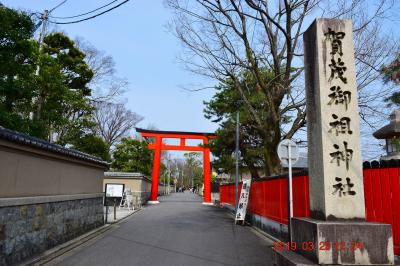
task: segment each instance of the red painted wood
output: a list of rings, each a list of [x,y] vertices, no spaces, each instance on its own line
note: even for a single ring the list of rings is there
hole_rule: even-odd
[[[262,210],[263,216],[264,216],[274,220],[278,220],[279,221],[281,219],[280,214],[280,192],[278,188],[279,188],[279,184],[280,180],[279,179],[276,179],[272,180],[268,180],[267,182],[263,182],[264,197],[263,212]]]
[[[308,186],[308,182],[307,184],[308,177],[304,176],[295,176],[297,177],[293,177],[293,216],[296,217],[308,217],[309,213],[309,207]]]
[[[158,188],[159,174],[160,166],[161,152],[160,145],[161,147],[162,138],[158,137],[156,139],[156,148],[154,154],[153,164],[152,175],[152,185],[151,190],[150,201],[157,201],[158,193]]]
[[[282,213],[281,217],[280,222],[284,224],[288,224],[288,181],[286,178],[282,178],[280,182],[281,188],[281,207]]]
[[[372,169],[365,169],[363,170],[364,180],[364,191],[365,201],[366,215],[366,219],[369,221],[376,221],[376,219],[374,209],[373,197],[372,180]]]
[[[252,203],[252,212],[255,214],[259,215],[263,215],[264,209],[264,195],[265,195],[263,190],[264,182],[262,181],[256,181],[251,184],[253,194],[252,199],[254,199]]]
[[[372,183],[372,188],[373,192],[372,197],[373,197],[374,207],[375,221],[379,222],[383,222],[383,212],[382,199],[382,195],[381,182],[379,173],[380,173],[379,169],[375,168],[377,169],[371,169]]]
[[[197,151],[201,152],[205,151],[205,148],[198,146],[188,146],[172,145],[162,144],[161,146],[161,150],[168,150],[185,151]],[[156,149],[155,145],[152,143],[151,143],[148,145],[149,149]]]
[[[204,203],[211,203],[211,182],[210,155],[210,149],[208,148],[204,148],[203,159],[204,168],[203,166],[204,176]],[[203,141],[205,146],[209,145],[207,144],[209,143],[207,138],[206,137]]]
[[[390,168],[389,167],[388,172],[390,183],[392,189],[391,194],[392,210],[391,208],[392,213],[392,217],[393,223],[392,222],[393,239],[395,248],[395,252],[398,256],[400,253],[400,179],[400,169],[398,168]]]
[[[310,202],[309,185],[309,180],[308,176],[304,176],[305,182],[304,186],[305,196],[306,201],[305,203],[306,213],[305,217],[309,217],[310,215]]]
[[[382,200],[383,218],[383,222],[386,223],[393,224],[392,215],[392,209],[391,192],[391,188],[389,178],[389,173],[388,168],[380,168],[379,171],[379,175],[381,180]]]
[[[157,137],[177,139],[183,138],[188,139],[203,139],[206,137],[203,135],[188,134],[182,133],[183,134],[159,133],[154,133],[144,132],[140,132],[141,136],[148,138],[153,138]],[[214,138],[217,136],[208,135],[207,138],[212,139],[210,138]]]

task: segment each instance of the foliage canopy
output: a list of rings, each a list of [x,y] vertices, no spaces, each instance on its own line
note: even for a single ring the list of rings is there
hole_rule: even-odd
[[[120,144],[117,145],[115,151],[113,155],[114,159],[111,165],[112,169],[116,171],[133,172],[139,172],[145,175],[150,176],[152,167],[153,152],[148,149],[148,144],[144,141],[138,140],[130,138],[123,138]]]

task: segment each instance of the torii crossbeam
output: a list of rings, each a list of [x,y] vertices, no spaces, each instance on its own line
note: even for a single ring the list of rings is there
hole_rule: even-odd
[[[148,130],[146,129],[136,128],[136,131],[142,135],[148,143],[148,148],[154,150],[154,154],[152,174],[152,185],[149,203],[151,204],[155,204],[159,203],[158,198],[158,188],[161,152],[163,150],[190,151],[194,151],[203,152],[204,176],[204,188],[203,205],[211,205],[211,192],[210,149],[207,147],[209,140],[216,137],[214,133],[189,132],[171,131]],[[189,146],[186,144],[186,140],[191,140],[189,139],[202,140],[202,146]],[[170,145],[163,143],[163,139],[180,139],[180,145]],[[153,142],[149,140],[153,138]]]

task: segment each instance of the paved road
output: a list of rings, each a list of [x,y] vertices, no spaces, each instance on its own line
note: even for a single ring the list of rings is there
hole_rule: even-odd
[[[234,226],[232,218],[228,216],[226,211],[212,206],[203,206],[201,198],[189,192],[184,192],[160,198],[160,204],[147,207],[120,224],[119,228],[107,233],[103,238],[65,258],[59,265],[149,265],[153,266],[160,265],[187,265],[191,266],[198,265],[272,265],[272,253],[269,247],[271,243],[251,231],[250,227],[244,226]]]

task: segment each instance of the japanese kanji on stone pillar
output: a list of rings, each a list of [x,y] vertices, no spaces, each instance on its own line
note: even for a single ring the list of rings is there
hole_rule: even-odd
[[[308,135],[309,153],[310,199],[310,208],[313,217],[325,220],[342,219],[365,219],[364,190],[363,186],[362,163],[360,143],[358,102],[355,75],[355,68],[351,21],[327,20],[318,20],[313,26],[315,31],[307,31],[304,37],[306,45],[306,87]]]
[[[360,143],[359,116],[355,64],[351,20],[316,19],[304,34],[305,70],[307,109],[308,150],[310,205],[310,218],[295,218],[292,223],[293,239],[300,245],[305,242],[313,242],[315,247],[312,251],[308,250],[296,249],[299,253],[320,264],[341,264],[350,265],[354,264],[371,265],[393,264],[393,244],[391,226],[383,224],[365,222],[365,212],[362,161]]]

